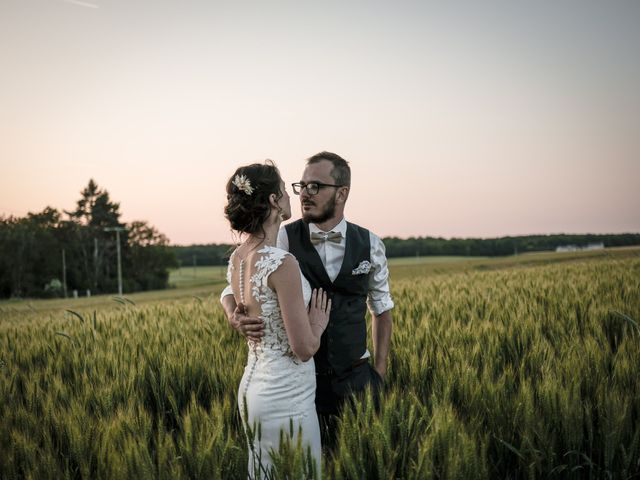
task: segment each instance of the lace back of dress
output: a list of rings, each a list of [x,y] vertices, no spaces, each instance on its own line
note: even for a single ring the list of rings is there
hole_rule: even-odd
[[[245,264],[245,259],[239,259],[239,269],[238,273],[239,277],[239,295],[241,303],[246,307],[245,288],[245,280],[244,276]],[[249,345],[254,352],[255,353],[257,349],[258,345],[255,341],[248,340]]]
[[[251,364],[250,370],[246,378],[243,388],[243,392],[242,396],[246,403],[246,396],[248,388],[256,368],[258,358],[257,353],[257,343],[250,340],[248,340],[248,344],[253,354],[253,360]],[[245,262],[244,259],[240,259],[239,262],[238,274],[239,284],[239,294],[241,302],[246,308],[244,282],[244,266]],[[247,421],[246,417],[243,421]]]
[[[247,343],[255,359],[259,356],[278,356],[295,357],[290,347],[276,292],[269,287],[268,278],[282,263],[288,252],[274,247],[264,247],[256,252],[260,254],[254,264],[255,270],[247,272],[247,265],[244,259],[238,259],[237,265],[238,271],[238,299],[246,307],[246,294],[249,293],[258,305],[260,318],[264,321],[264,335],[258,343],[248,339]],[[230,267],[228,273],[228,280],[231,284],[231,272],[234,268],[234,262],[230,258]],[[246,292],[245,278],[249,274],[249,286],[251,292]],[[309,302],[310,290],[305,301]]]

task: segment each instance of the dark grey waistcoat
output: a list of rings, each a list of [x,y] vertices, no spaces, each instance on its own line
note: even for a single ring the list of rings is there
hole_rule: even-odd
[[[369,231],[347,221],[346,246],[343,263],[339,273],[333,283],[329,278],[318,253],[310,240],[308,224],[299,220],[285,226],[290,250],[298,261],[302,272],[313,288],[322,288],[329,293],[332,303],[332,307],[329,324],[321,339],[321,345],[314,357],[317,372],[322,373],[333,370],[339,375],[349,370],[354,363],[361,358],[366,349],[366,302],[368,290],[368,275],[351,273],[364,261],[370,262],[370,240]]]

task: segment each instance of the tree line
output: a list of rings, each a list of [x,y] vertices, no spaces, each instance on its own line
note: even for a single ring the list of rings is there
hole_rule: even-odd
[[[517,236],[484,239],[478,238],[456,238],[448,239],[436,237],[412,237],[405,239],[394,237],[387,237],[383,238],[388,258],[401,257],[424,256],[501,256],[540,251],[554,251],[558,246],[574,245],[582,249],[590,244],[602,243],[606,247],[610,247],[640,245],[640,234],[630,233],[626,234],[564,234]],[[197,265],[202,266],[225,265],[233,248],[231,244],[210,244],[206,245],[171,246],[181,266]]]
[[[582,249],[588,245],[602,243],[604,247],[611,247],[640,245],[640,234],[629,233],[627,234],[564,234],[513,236],[483,239],[479,238],[457,238],[447,239],[435,237],[414,237],[406,239],[402,239],[395,237],[387,237],[383,239],[388,257],[429,256],[501,256],[542,251],[554,251],[558,247],[572,245]]]
[[[84,295],[88,291],[92,294],[113,293],[118,291],[117,235],[114,230],[119,229],[123,291],[128,292],[167,288],[169,269],[178,267],[177,260],[166,236],[144,221],[121,222],[120,204],[112,201],[107,191],[100,188],[93,179],[84,188],[74,210],[61,212],[48,206],[40,213],[29,213],[26,217],[0,216],[0,297],[57,297],[71,294],[75,290]]]

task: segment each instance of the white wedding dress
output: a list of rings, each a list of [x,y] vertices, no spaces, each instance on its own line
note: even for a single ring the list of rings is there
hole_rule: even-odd
[[[290,254],[284,250],[274,247],[263,247],[258,252],[259,258],[252,267],[239,262],[240,299],[245,306],[246,295],[243,288],[245,276],[250,274],[251,296],[260,306],[260,316],[264,322],[264,335],[259,343],[248,342],[249,349],[247,362],[238,392],[238,406],[249,441],[249,459],[248,468],[249,478],[272,478],[272,466],[271,451],[278,451],[282,430],[286,439],[293,430],[292,445],[296,445],[300,431],[305,452],[309,448],[319,477],[321,464],[321,446],[319,425],[315,406],[316,378],[313,358],[304,363],[294,355],[290,347],[276,293],[268,286],[268,278],[282,263],[285,256]],[[311,287],[301,273],[304,302],[308,305],[311,295]],[[228,281],[231,285],[234,255],[229,260]]]

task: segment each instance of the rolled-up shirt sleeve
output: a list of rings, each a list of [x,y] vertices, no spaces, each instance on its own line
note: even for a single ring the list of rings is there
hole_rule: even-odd
[[[221,302],[223,298],[228,295],[233,295],[234,293],[231,285],[227,285],[220,295],[220,300]]]
[[[233,265],[231,261],[232,254],[229,260],[228,265],[227,271],[226,275],[227,285],[223,290],[220,296],[220,300],[221,302],[223,298],[228,295],[233,295],[234,293],[231,284],[231,271],[233,267],[231,266]]]
[[[389,272],[387,262],[385,246],[381,239],[376,235],[370,232],[370,237],[371,249],[370,256],[372,267],[369,273],[369,289],[367,301],[368,308],[373,314],[378,315],[393,308],[394,304],[390,293],[389,280]]]

